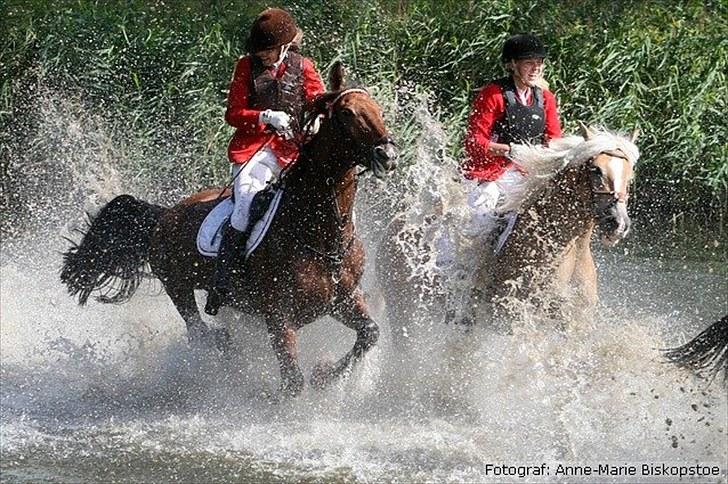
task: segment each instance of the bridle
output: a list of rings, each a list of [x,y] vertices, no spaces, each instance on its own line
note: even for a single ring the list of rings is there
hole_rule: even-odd
[[[606,190],[602,188],[604,185],[603,180],[604,178],[599,168],[593,166],[590,170],[591,191],[593,195],[595,205],[597,205],[596,197],[611,197],[607,204],[609,206],[618,203],[626,204],[628,200],[628,192],[618,192],[615,190]],[[617,148],[613,150],[604,150],[590,160],[590,164],[593,164],[594,160],[600,155],[606,155],[624,160],[630,162],[629,157],[621,149]]]
[[[333,250],[321,250],[308,243],[300,241],[304,248],[326,260],[332,271],[332,280],[337,284],[341,277],[341,267],[356,238],[354,233],[348,241],[344,241],[344,229],[352,221],[349,213],[343,213],[338,198],[339,192],[348,189],[352,183],[356,185],[358,178],[367,172],[372,170],[376,161],[372,161],[353,177],[344,185],[337,188],[336,177],[332,176],[327,177],[325,181],[329,192],[328,197],[332,201],[336,228],[336,239]],[[365,89],[357,88],[349,88],[342,91],[331,101],[326,104],[326,110],[322,113],[316,114],[307,120],[305,125],[309,125],[318,116],[322,114],[343,133],[347,133],[344,123],[337,115],[335,108],[342,98],[351,93],[360,93],[371,96]],[[371,156],[376,157],[376,148],[385,144],[394,144],[394,140],[390,136],[385,134],[373,143]]]
[[[343,97],[351,93],[361,93],[371,98],[370,94],[367,90],[360,88],[347,88],[342,91],[331,101],[327,103],[326,118],[330,120],[341,131],[346,132],[346,128],[341,120],[335,113],[335,107]],[[373,161],[371,161],[360,171],[355,175],[358,177],[369,171],[372,171],[377,158],[376,149],[385,145],[391,145],[396,146],[395,141],[387,133],[370,144],[372,152],[369,155]],[[357,143],[359,148],[367,147],[362,143]]]

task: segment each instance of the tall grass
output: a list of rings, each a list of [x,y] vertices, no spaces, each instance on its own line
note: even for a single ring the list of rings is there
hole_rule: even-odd
[[[462,157],[461,140],[474,88],[504,73],[498,59],[501,43],[511,32],[534,31],[551,47],[546,76],[558,97],[565,130],[572,131],[580,120],[627,132],[637,125],[642,131],[635,202],[637,213],[659,219],[681,217],[700,220],[705,224],[722,224],[728,209],[728,146],[726,77],[728,66],[728,8],[724,2],[714,1],[480,0],[319,1],[301,0],[278,2],[293,12],[306,34],[303,49],[323,70],[338,57],[383,103],[406,160],[415,157],[414,141],[423,130],[413,113],[425,103],[447,132],[447,157]],[[158,187],[159,199],[172,199],[198,187],[226,180],[225,147],[232,130],[222,122],[227,85],[251,20],[268,2],[254,1],[131,1],[123,2],[11,0],[4,3],[0,17],[0,159],[3,211],[21,211],[32,195],[26,191],[29,167],[51,166],[58,146],[50,141],[43,109],[55,98],[71,99],[74,115],[104,127],[114,150],[115,164],[124,175]],[[71,180],[59,174],[59,183]]]

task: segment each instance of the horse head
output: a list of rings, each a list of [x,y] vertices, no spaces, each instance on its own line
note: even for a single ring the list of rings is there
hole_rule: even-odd
[[[381,108],[365,89],[357,88],[348,88],[344,86],[344,74],[342,64],[337,61],[331,69],[329,81],[331,91],[320,96],[315,100],[309,113],[309,121],[319,117],[323,118],[319,135],[323,137],[331,137],[330,142],[336,141],[336,148],[343,154],[341,158],[369,169],[379,178],[396,168],[398,155],[393,141],[386,129]],[[354,165],[339,167],[345,171]]]
[[[614,245],[626,236],[629,232],[631,223],[627,210],[630,183],[633,173],[633,166],[637,156],[637,150],[633,143],[638,135],[638,130],[634,130],[629,140],[622,139],[620,143],[613,148],[600,150],[586,165],[589,175],[592,197],[592,207],[596,220],[602,243],[608,246]],[[582,135],[587,142],[595,138],[595,134],[588,126],[581,124]]]

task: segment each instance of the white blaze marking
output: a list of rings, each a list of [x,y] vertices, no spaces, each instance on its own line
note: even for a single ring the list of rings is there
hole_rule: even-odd
[[[622,159],[617,157],[611,157],[608,165],[609,169],[612,174],[612,179],[613,185],[612,189],[615,193],[615,198],[617,195],[617,193],[622,192],[623,180],[625,176],[624,172],[624,163]]]

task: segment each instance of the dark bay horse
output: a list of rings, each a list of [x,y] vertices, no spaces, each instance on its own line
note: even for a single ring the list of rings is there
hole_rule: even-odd
[[[474,251],[460,263],[473,267],[468,296],[459,300],[464,318],[455,320],[469,323],[485,321],[507,330],[511,301],[528,301],[548,288],[553,293],[560,294],[562,301],[588,315],[597,304],[597,280],[591,249],[591,238],[596,227],[605,245],[612,245],[628,234],[630,221],[627,212],[628,192],[633,166],[639,156],[634,140],[637,132],[629,139],[604,131],[596,131],[584,126],[582,135],[552,141],[552,147],[521,147],[518,160],[529,173],[524,185],[503,208],[518,211],[517,221],[501,252],[495,257],[489,247],[476,241]],[[450,281],[439,275],[425,279],[415,269],[427,264],[437,256],[423,241],[426,227],[407,227],[402,216],[390,223],[377,252],[377,276],[386,306],[395,341],[404,340],[402,330],[415,325],[411,301],[417,301],[419,292],[426,291],[429,305],[444,306],[451,292]],[[433,291],[429,286],[434,283],[441,286]]]
[[[297,363],[296,345],[298,329],[324,316],[331,315],[356,332],[356,341],[352,349],[329,369],[316,371],[312,383],[323,385],[347,373],[378,340],[378,326],[371,318],[359,284],[364,268],[364,250],[353,223],[353,211],[358,180],[357,165],[382,176],[396,167],[397,154],[384,123],[380,107],[364,89],[344,89],[343,70],[338,62],[332,69],[329,81],[331,91],[317,99],[309,115],[322,118],[318,132],[302,146],[299,160],[285,173],[283,198],[265,239],[247,260],[243,277],[235,277],[232,306],[246,313],[261,316],[265,321],[282,376],[282,392],[295,395],[303,389],[304,377]],[[194,289],[209,289],[216,259],[200,255],[196,247],[196,235],[201,222],[218,202],[218,189],[197,194],[170,208],[159,207],[125,195],[117,197],[100,210],[80,243],[65,254],[61,278],[72,295],[77,295],[83,305],[93,291],[101,290],[100,301],[117,303],[129,300],[145,274],[144,267],[148,261],[152,275],[160,279],[167,293],[185,321],[191,341],[211,339],[220,345],[228,338],[226,330],[211,330],[202,319],[194,297]]]

